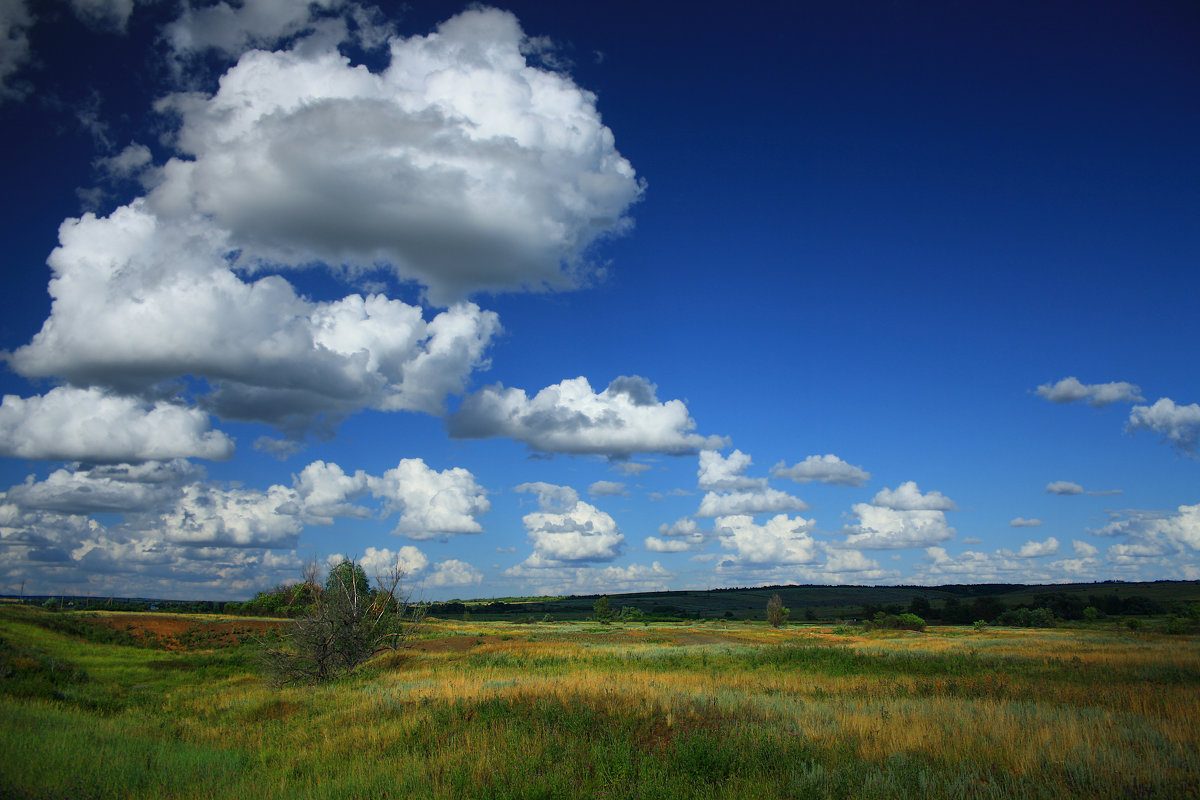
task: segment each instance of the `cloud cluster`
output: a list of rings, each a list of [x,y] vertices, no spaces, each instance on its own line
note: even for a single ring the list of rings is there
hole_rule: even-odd
[[[703,548],[709,537],[709,533],[701,530],[695,520],[686,517],[680,519],[673,523],[660,525],[658,530],[661,538],[651,536],[645,538],[644,543],[645,548],[653,552],[668,553],[697,551]]]
[[[1169,398],[1161,398],[1150,406],[1136,406],[1132,409],[1127,428],[1132,431],[1145,430],[1160,434],[1164,439],[1183,454],[1195,458],[1197,454],[1197,447],[1200,442],[1200,404],[1178,405]]]
[[[131,462],[193,457],[220,460],[230,459],[234,451],[234,443],[225,433],[212,430],[209,415],[197,408],[166,401],[149,401],[119,395],[97,388],[56,387],[44,395],[27,398],[7,394],[0,403],[0,455],[28,459],[105,462]]]
[[[523,563],[530,568],[557,567],[576,562],[609,561],[618,556],[625,538],[610,515],[579,499],[577,494],[572,488],[543,483],[516,486],[514,491],[534,493],[538,497],[541,510],[524,515],[523,523],[535,552]]]
[[[425,321],[421,309],[380,295],[351,295],[334,302],[314,302],[300,296],[278,275],[247,283],[235,274],[221,255],[224,237],[203,223],[176,224],[154,216],[140,200],[102,219],[90,214],[62,223],[59,247],[50,255],[52,313],[32,342],[7,356],[14,369],[26,377],[58,377],[80,386],[103,386],[128,394],[152,395],[158,385],[187,375],[203,379],[213,388],[199,398],[204,407],[224,418],[261,421],[286,429],[306,429],[318,415],[340,416],[365,408],[442,413],[446,394],[462,392],[469,373],[486,365],[485,350],[500,327],[496,315],[471,304],[459,304]]]
[[[1127,561],[1139,558],[1171,555],[1189,551],[1200,552],[1200,505],[1180,505],[1175,513],[1154,513],[1131,511],[1114,513],[1114,520],[1108,524],[1090,532],[1097,535],[1125,537],[1125,542],[1111,547],[1108,554],[1110,559],[1118,561]]]
[[[638,453],[684,454],[725,444],[721,437],[706,437],[693,433],[696,425],[681,400],[658,401],[656,387],[644,378],[633,376],[615,378],[603,392],[595,393],[586,378],[569,379],[543,389],[531,398],[522,390],[495,385],[466,396],[458,410],[447,418],[447,428],[452,437],[462,439],[508,437],[525,444],[532,450],[545,453],[591,454],[622,458]]]
[[[1112,382],[1100,384],[1083,384],[1077,378],[1070,376],[1052,384],[1048,383],[1039,386],[1035,392],[1038,396],[1056,403],[1068,403],[1085,400],[1094,407],[1101,407],[1117,402],[1144,402],[1139,386],[1126,382]]]
[[[871,475],[860,467],[851,465],[832,454],[809,456],[803,461],[788,467],[784,461],[777,463],[772,470],[772,476],[776,478],[787,478],[799,483],[820,482],[838,486],[857,487],[865,486]]]
[[[588,280],[587,248],[598,239],[630,228],[626,211],[644,191],[631,166],[616,150],[612,132],[602,124],[593,97],[565,75],[530,66],[521,50],[526,38],[513,14],[480,7],[457,15],[427,36],[391,39],[388,66],[376,73],[350,63],[334,46],[246,52],[222,78],[215,96],[177,95],[162,105],[182,119],[176,143],[181,155],[167,164],[150,199],[155,210],[172,215],[203,214],[228,231],[243,263],[267,262],[302,265],[317,261],[366,269],[386,262],[399,278],[423,285],[431,302],[445,306],[480,290],[567,289]]]
[[[845,547],[856,549],[899,549],[931,546],[953,537],[956,531],[947,524],[944,511],[957,509],[953,501],[935,490],[922,495],[914,481],[907,481],[893,490],[884,488],[870,502],[853,504],[851,512],[857,521],[846,526],[844,530],[848,534],[843,543]]]
[[[815,521],[780,513],[760,525],[755,523],[752,516],[746,515],[722,516],[715,520],[714,531],[722,547],[735,553],[734,559],[740,564],[757,565],[805,564],[814,560],[818,549],[817,544],[810,534],[816,527]]]

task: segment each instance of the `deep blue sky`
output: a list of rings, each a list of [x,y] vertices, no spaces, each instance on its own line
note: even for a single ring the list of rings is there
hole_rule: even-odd
[[[1200,578],[1200,379],[1194,345],[1200,338],[1200,12],[1193,3],[827,3],[765,4],[519,3],[466,12],[463,4],[414,2],[404,9],[331,0],[320,14],[245,4],[217,19],[200,4],[111,2],[89,17],[68,3],[0,1],[8,48],[0,59],[5,255],[0,426],[0,591],[236,597],[297,577],[303,559],[355,555],[377,569],[399,560],[426,597],[464,597],[789,583],[931,583]],[[396,332],[457,314],[459,338],[447,349]],[[63,220],[96,215],[65,230],[53,312],[47,263]],[[353,316],[350,296],[374,294],[373,321]]]

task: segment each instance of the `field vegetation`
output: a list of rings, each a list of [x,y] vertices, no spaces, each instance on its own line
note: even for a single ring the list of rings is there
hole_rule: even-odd
[[[1167,634],[1165,617],[1135,629],[1107,617],[1044,628],[933,625],[920,630],[874,625],[727,620],[667,622],[616,612],[609,621],[527,622],[428,619],[407,650],[385,652],[332,682],[278,688],[262,673],[260,641],[288,622],[214,615],[183,616],[64,612],[5,605],[0,617],[0,798],[734,798],[1018,798],[1184,798],[1200,796],[1200,642],[1193,628]]]

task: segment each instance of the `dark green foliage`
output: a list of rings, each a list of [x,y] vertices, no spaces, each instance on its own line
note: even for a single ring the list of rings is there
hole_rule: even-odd
[[[593,613],[594,619],[602,624],[607,624],[611,621],[613,614],[608,596],[602,596],[593,603]]]
[[[1054,627],[1056,623],[1053,612],[1047,608],[1041,608],[1031,609],[1023,607],[1006,611],[995,620],[995,624],[1011,627],[1028,627],[1043,628]]]
[[[881,629],[904,630],[923,631],[927,625],[924,619],[912,613],[890,614],[878,610],[872,619],[864,622],[864,628],[868,630],[873,629]]]

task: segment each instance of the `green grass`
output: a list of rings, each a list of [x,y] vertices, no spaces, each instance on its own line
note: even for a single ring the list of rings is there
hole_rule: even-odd
[[[579,798],[1115,798],[1200,796],[1200,640],[1112,630],[972,631],[962,628],[927,633],[834,635],[830,628],[772,630],[764,625],[527,625],[475,622],[434,624],[421,644],[429,650],[384,657],[331,685],[273,690],[259,674],[251,645],[172,652],[101,641],[74,625],[44,624],[35,611],[0,609],[0,798]]]

